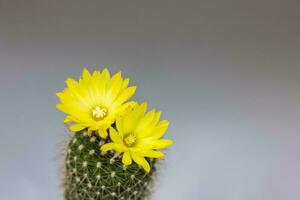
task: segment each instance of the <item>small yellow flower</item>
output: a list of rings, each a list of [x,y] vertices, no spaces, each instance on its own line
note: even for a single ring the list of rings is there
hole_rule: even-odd
[[[89,134],[93,131],[98,131],[100,137],[105,138],[107,137],[107,131],[108,127],[115,122],[117,115],[121,115],[128,107],[136,103],[132,102],[125,102],[135,93],[136,87],[134,86],[128,87],[129,82],[129,78],[123,79],[120,71],[111,77],[109,72],[106,68],[102,72],[95,70],[92,74],[86,69],[84,69],[81,77],[78,82],[69,77],[66,81],[67,88],[56,94],[61,102],[55,107],[68,115],[63,122],[67,123],[71,122],[75,123],[69,127],[70,130],[75,132],[87,128]]]
[[[150,171],[150,165],[144,157],[163,159],[164,158],[164,154],[156,149],[162,149],[169,146],[174,142],[171,140],[161,139],[168,127],[169,123],[167,120],[159,121],[161,113],[153,110],[145,114],[147,107],[147,103],[140,104],[142,105],[137,105],[132,109],[128,111],[121,117],[117,117],[116,121],[116,125],[117,131],[111,126],[109,130],[112,142],[103,145],[100,150],[105,151],[114,150],[119,153],[123,153],[122,157],[122,161],[125,165],[129,165],[134,161],[145,169],[146,173]]]

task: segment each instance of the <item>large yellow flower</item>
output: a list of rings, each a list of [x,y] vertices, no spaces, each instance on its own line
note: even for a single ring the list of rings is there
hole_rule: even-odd
[[[101,148],[102,151],[114,150],[119,153],[123,153],[122,161],[125,165],[129,165],[134,161],[141,166],[148,172],[150,171],[150,165],[144,157],[163,159],[164,158],[164,154],[156,149],[162,149],[170,146],[173,142],[172,140],[160,139],[164,134],[168,127],[169,122],[165,120],[159,122],[160,116],[161,113],[153,110],[145,114],[147,107],[147,103],[140,104],[142,105],[137,105],[132,109],[128,111],[121,117],[117,117],[116,121],[116,125],[117,131],[111,126],[109,130],[112,142],[103,145]]]
[[[81,77],[78,82],[68,77],[66,81],[67,88],[56,94],[61,102],[55,107],[68,115],[63,122],[67,123],[71,122],[75,123],[69,127],[71,131],[75,132],[87,128],[89,134],[93,131],[98,131],[100,137],[105,138],[107,137],[107,129],[115,122],[116,116],[122,114],[133,102],[124,103],[135,93],[136,87],[134,86],[128,87],[129,82],[129,78],[123,79],[120,71],[111,77],[109,72],[106,68],[102,72],[97,70],[90,74],[88,70],[84,69]]]

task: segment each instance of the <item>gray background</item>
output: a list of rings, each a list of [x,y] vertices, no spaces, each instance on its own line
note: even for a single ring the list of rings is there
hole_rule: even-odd
[[[66,128],[61,121],[64,115],[56,110],[54,105],[58,102],[54,93],[64,88],[64,81],[67,76],[77,78],[83,66],[87,66],[92,70],[108,65],[113,72],[120,70],[132,79],[132,84],[138,84],[138,90],[134,99],[141,101],[148,100],[150,106],[163,110],[163,117],[172,121],[167,136],[176,142],[168,151],[153,200],[173,199],[178,200],[291,200],[300,199],[300,132],[300,3],[296,1],[259,0],[245,1],[177,1],[173,0],[147,1],[57,0],[53,1],[33,0],[22,1],[10,0],[0,0],[0,190],[0,200],[50,200],[61,199],[60,178],[60,149],[67,136]]]

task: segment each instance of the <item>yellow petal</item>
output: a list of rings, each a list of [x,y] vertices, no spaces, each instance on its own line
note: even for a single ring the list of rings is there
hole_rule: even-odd
[[[135,153],[131,153],[132,159],[139,165],[143,167],[143,168],[146,172],[150,172],[150,166],[146,159],[141,156],[139,156],[139,155]]]
[[[56,104],[56,109],[57,109],[63,112],[67,113],[68,111],[63,104]]]
[[[128,133],[132,133],[134,130],[134,128],[136,124],[135,122],[136,122],[134,118],[132,117],[125,117],[127,118],[123,118],[123,132],[124,134]]]
[[[123,125],[124,133],[131,133],[135,131],[137,124],[138,126],[138,121],[141,119],[147,108],[147,104],[146,102],[140,105],[137,104],[131,111],[127,111],[129,112],[124,114],[127,116],[122,117],[123,121]]]
[[[66,82],[66,85],[70,88],[75,88],[73,87],[77,86],[78,82],[71,78],[67,78],[65,82]]]
[[[71,116],[66,116],[63,122],[66,124],[72,122],[73,121]]]
[[[129,151],[125,151],[127,152],[124,152],[122,159],[122,161],[124,165],[131,165],[132,163],[132,159]]]
[[[104,74],[101,74],[97,73],[95,78],[94,83],[95,86],[94,86],[97,90],[97,92],[99,96],[98,98],[99,98],[100,103],[103,103],[103,98],[105,97],[106,91],[106,85],[107,81]]]
[[[145,135],[145,137],[148,137],[152,139],[158,139],[162,137],[168,128],[169,124],[170,123],[166,120],[161,121],[153,130],[152,130],[150,134]]]
[[[135,109],[135,115],[138,116],[136,117],[140,119],[141,118],[144,116],[147,109],[147,102],[143,102],[139,107],[140,108]]]
[[[92,76],[91,75],[87,68],[84,68],[82,74],[82,78],[84,79],[88,79]]]
[[[102,71],[101,75],[102,74],[105,79],[105,81],[109,80],[110,78],[110,73],[108,69],[106,68]]]
[[[148,132],[148,128],[151,124],[154,118],[155,114],[155,110],[152,110],[149,112],[141,119],[136,127],[135,131],[139,137],[139,134],[142,138],[144,135],[140,134],[143,130],[147,129]]]
[[[126,101],[131,97],[132,97],[136,90],[136,86],[133,86],[129,87],[122,91],[122,92],[117,98],[113,104],[113,106],[115,106],[120,105]]]
[[[161,149],[166,148],[174,143],[172,142],[174,141],[167,139],[161,139],[163,140],[159,140],[154,143],[155,144],[153,148],[154,149]]]
[[[123,142],[121,137],[120,136],[113,127],[110,127],[110,129],[109,127],[110,137],[114,143],[122,144]]]
[[[84,124],[74,124],[70,126],[69,129],[74,132],[76,132],[82,130],[86,128],[86,125]]]
[[[124,146],[119,144],[112,143],[108,143],[101,146],[101,151],[104,151],[115,150],[119,152],[123,152],[127,150],[128,149]]]
[[[106,129],[102,129],[102,128],[98,130],[98,134],[101,138],[106,139],[108,134]]]
[[[127,78],[123,80],[122,89],[128,88],[127,87],[129,83],[129,78]]]
[[[117,117],[116,120],[116,127],[118,131],[121,135],[123,137],[124,130],[123,132],[124,129],[123,128],[123,123],[121,118],[119,117]]]
[[[133,109],[137,104],[138,103],[134,101],[130,101],[128,102],[127,102],[123,104],[116,109],[116,113],[120,116],[124,116],[126,113],[127,112]]]
[[[154,140],[146,138],[144,139],[140,139],[138,144],[135,146],[139,148],[152,149],[162,149],[167,147],[173,144],[173,141],[171,140],[166,139],[158,140]]]
[[[112,104],[113,102],[119,94],[122,87],[123,82],[121,74],[121,72],[117,72],[108,83],[107,86],[107,92],[105,96],[105,100],[104,100],[106,104]]]
[[[89,127],[87,133],[88,131],[88,135],[91,136],[94,130]]]
[[[132,151],[140,155],[140,156],[154,158],[163,159],[164,157],[164,153],[162,153],[162,152],[149,149],[137,148],[132,148],[131,151]]]

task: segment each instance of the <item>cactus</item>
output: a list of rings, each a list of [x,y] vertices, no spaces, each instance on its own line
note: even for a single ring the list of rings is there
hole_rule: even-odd
[[[99,146],[107,142],[95,134],[88,136],[84,130],[79,132],[75,133],[69,142],[66,154],[65,177],[65,200],[113,200],[117,199],[136,200],[142,200],[149,196],[153,177],[156,170],[155,165],[156,159],[147,159],[151,166],[151,171],[148,173],[144,171],[141,167],[134,163],[128,166],[123,165],[121,159],[118,157],[114,158],[114,154],[112,151],[106,152],[101,152]]]
[[[62,91],[56,94],[61,101],[55,106],[59,110],[67,114],[63,122],[70,124],[69,128],[73,133],[67,145],[65,165],[64,183],[65,193],[64,191],[65,200],[144,200],[151,195],[150,191],[156,169],[157,159],[164,159],[164,153],[158,150],[166,148],[173,144],[172,140],[162,138],[169,125],[168,120],[160,120],[161,112],[153,109],[147,113],[147,101],[140,104],[134,101],[128,101],[135,92],[137,86],[128,86],[129,82],[129,78],[123,79],[120,71],[112,76],[107,68],[102,71],[95,70],[92,74],[86,69],[84,69],[81,76],[77,82],[69,77],[66,81],[67,87]]]

